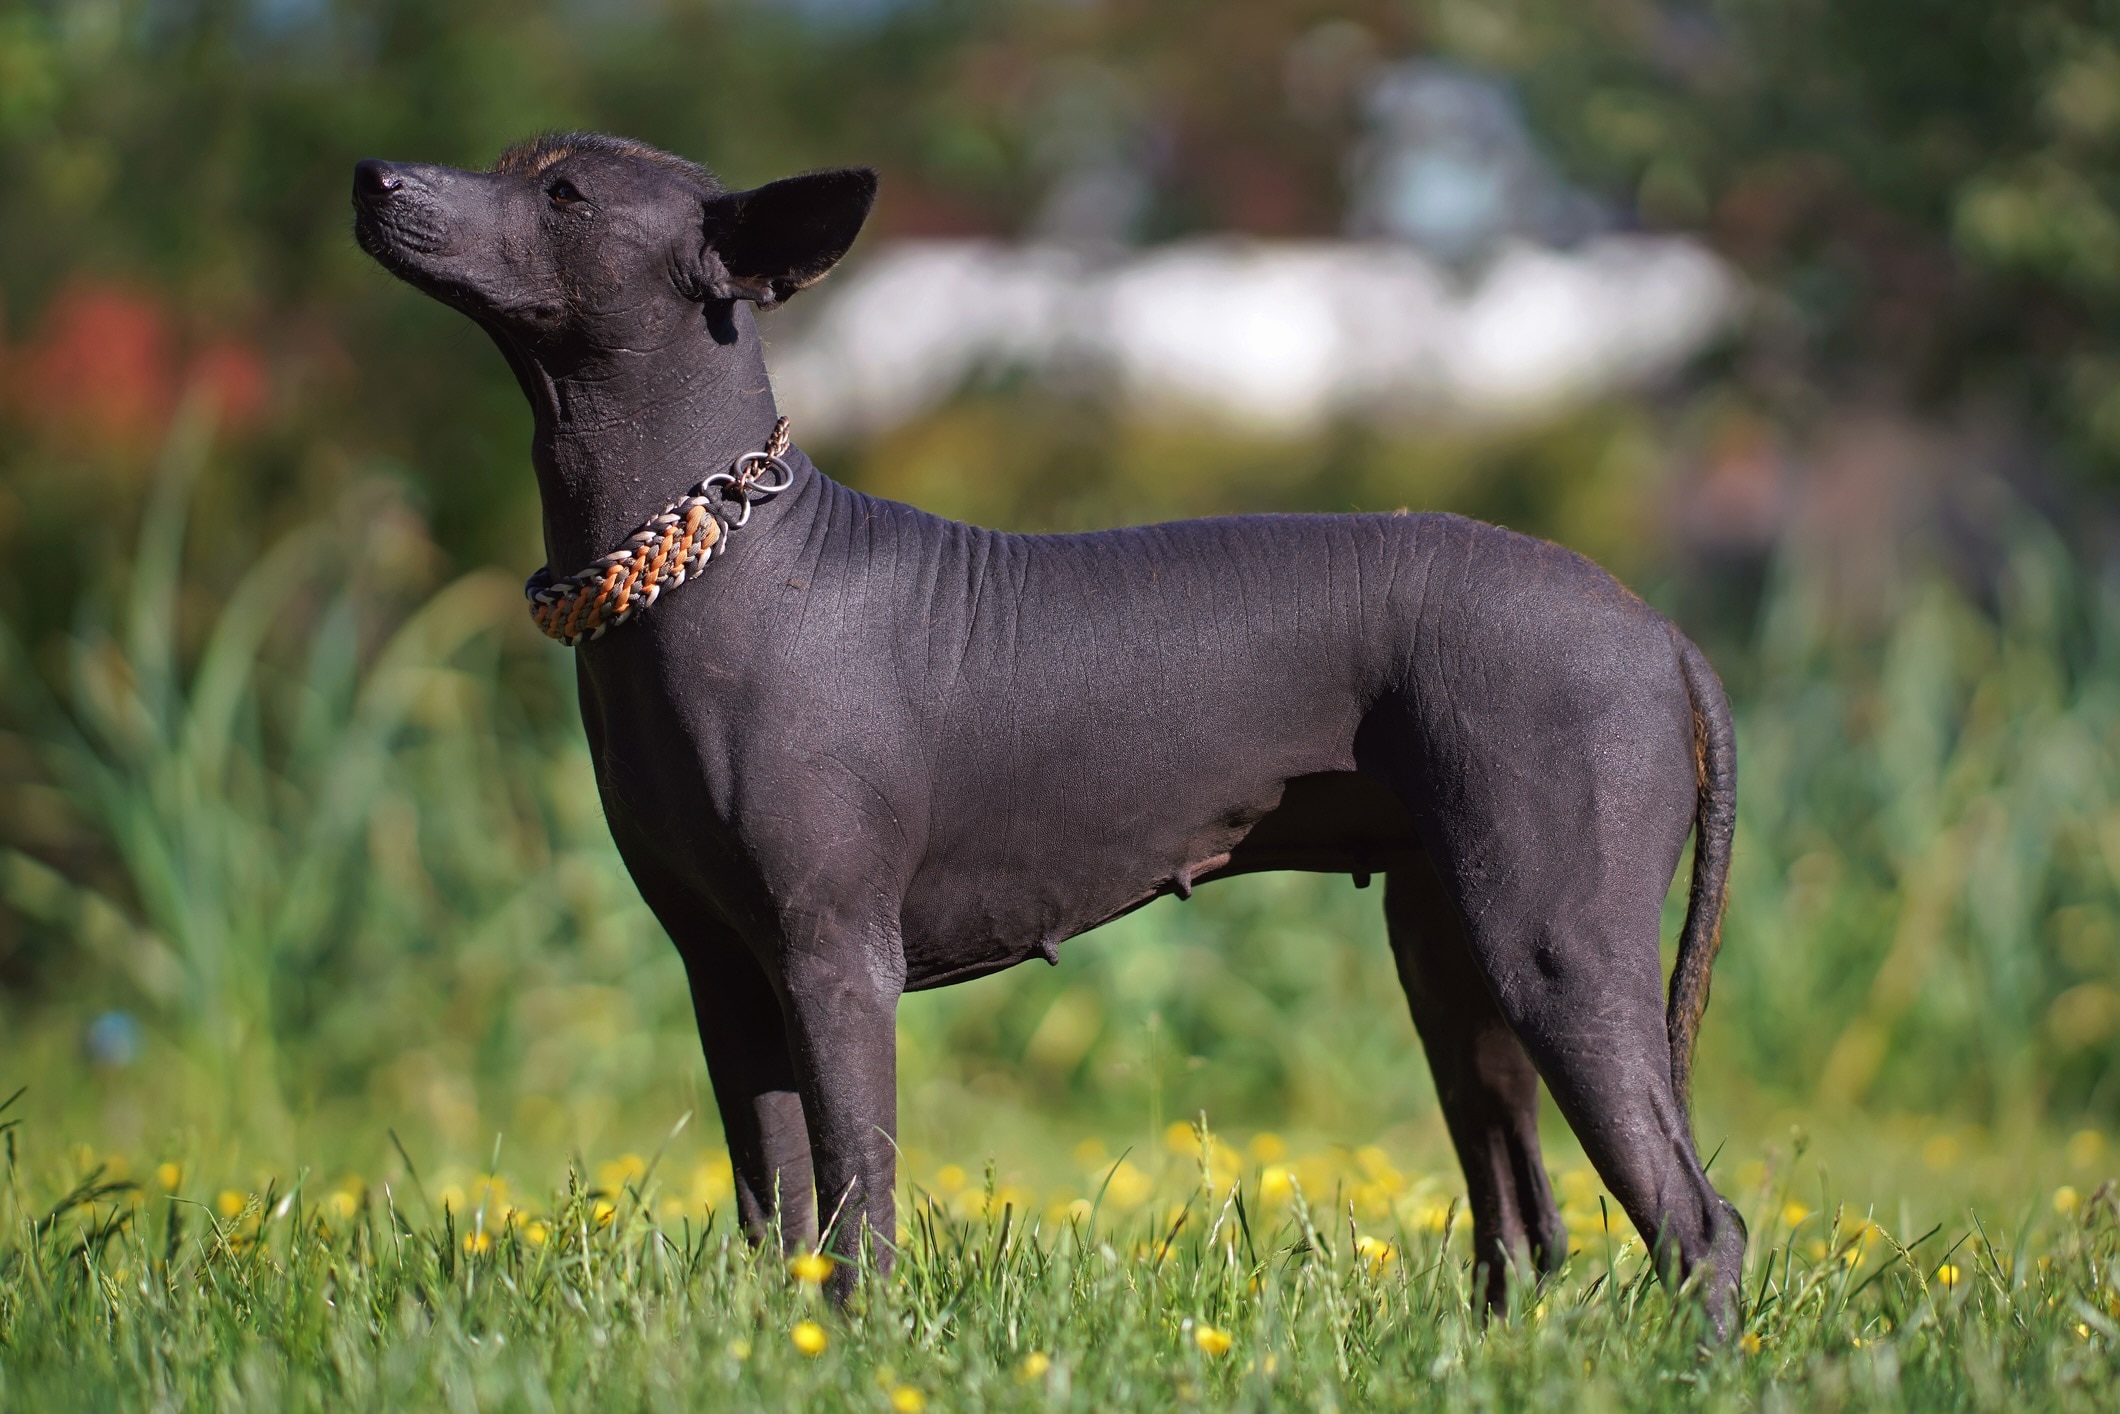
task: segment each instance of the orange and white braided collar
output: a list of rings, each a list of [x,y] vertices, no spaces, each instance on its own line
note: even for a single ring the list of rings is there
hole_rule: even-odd
[[[794,473],[782,458],[790,446],[789,420],[780,416],[763,450],[742,453],[728,471],[711,474],[686,496],[650,518],[619,547],[565,578],[553,578],[548,567],[540,568],[525,584],[532,619],[546,635],[569,647],[599,636],[654,604],[664,589],[681,585],[727,547],[729,533],[747,523],[754,501],[788,489]]]

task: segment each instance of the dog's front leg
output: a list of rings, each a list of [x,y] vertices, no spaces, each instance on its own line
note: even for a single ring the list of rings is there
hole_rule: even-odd
[[[818,1227],[808,1137],[782,1002],[764,967],[739,934],[720,921],[710,903],[659,865],[651,853],[620,836],[620,850],[643,896],[677,948],[685,966],[698,1029],[730,1156],[739,1220],[752,1242],[763,1241],[777,1224],[783,1251],[805,1250],[813,1244]]]
[[[784,955],[783,978],[791,1046],[809,1132],[820,1222],[828,1227],[826,1241],[840,1261],[831,1278],[831,1295],[841,1302],[853,1291],[864,1246],[881,1274],[889,1271],[895,1256],[896,1012],[903,981],[903,961],[894,929],[833,929]]]
[[[731,1160],[739,1219],[752,1242],[760,1242],[777,1226],[783,1252],[807,1250],[814,1242],[818,1224],[809,1140],[782,1007],[764,972],[748,950],[731,935],[719,946],[684,950],[699,1030]]]

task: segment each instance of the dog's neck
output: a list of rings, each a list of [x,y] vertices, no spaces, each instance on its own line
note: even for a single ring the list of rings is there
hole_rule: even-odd
[[[650,340],[619,348],[531,350],[497,337],[536,418],[531,455],[540,487],[547,566],[556,574],[569,573],[619,545],[650,516],[688,493],[709,473],[726,470],[740,453],[761,448],[772,431],[777,413],[756,328],[747,304],[716,302],[694,317],[673,321]]]

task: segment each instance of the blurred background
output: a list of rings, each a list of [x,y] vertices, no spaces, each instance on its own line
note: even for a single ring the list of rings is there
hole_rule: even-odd
[[[718,1143],[679,968],[608,847],[578,733],[568,655],[536,638],[517,588],[541,557],[525,407],[499,357],[468,323],[384,276],[350,240],[349,167],[363,155],[477,166],[537,130],[605,128],[702,159],[735,186],[835,163],[880,168],[881,204],[850,261],[765,326],[784,408],[814,459],[853,486],[1008,529],[1068,529],[1254,509],[1455,509],[1556,539],[1607,564],[1708,648],[1736,700],[1743,762],[1737,877],[1697,1079],[1704,1149],[1826,1144],[1845,1173],[2091,1175],[2120,1097],[2120,14],[2104,4],[1941,0],[1348,0],[0,0],[0,666],[0,1084],[47,1139],[234,1170],[380,1170],[391,1130],[435,1165],[538,1164],[650,1149],[687,1108],[693,1155]],[[1200,1111],[1233,1132],[1457,1183],[1376,910],[1347,880],[1274,875],[1157,904],[1033,967],[905,1003],[902,1084],[910,1169],[949,1190],[983,1162],[1050,1194],[1125,1153],[1166,1163],[1166,1131]]]

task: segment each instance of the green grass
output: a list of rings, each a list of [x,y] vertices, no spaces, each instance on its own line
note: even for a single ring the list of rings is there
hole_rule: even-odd
[[[912,1189],[898,1270],[835,1313],[802,1272],[732,1233],[726,1207],[700,1207],[652,1160],[596,1180],[573,1173],[544,1201],[523,1203],[493,1180],[444,1197],[409,1172],[369,1187],[296,1182],[207,1198],[169,1169],[139,1185],[43,1165],[11,1132],[8,1182],[0,1207],[0,1402],[14,1408],[655,1408],[982,1409],[1487,1405],[1553,1408],[2109,1408],[2120,1393],[2120,1219],[2110,1187],[2084,1198],[2071,1190],[2002,1226],[1973,1216],[1903,1226],[1837,1205],[1812,1213],[1774,1173],[1747,1195],[1754,1236],[1739,1338],[1709,1349],[1697,1309],[1670,1296],[1647,1271],[1638,1242],[1594,1220],[1579,1227],[1569,1270],[1492,1321],[1475,1314],[1461,1210],[1451,1203],[1430,1219],[1363,1218],[1345,1188],[1310,1194],[1217,1154],[1121,1215],[1100,1204],[1062,1216],[1019,1210],[992,1182],[953,1203]]]

